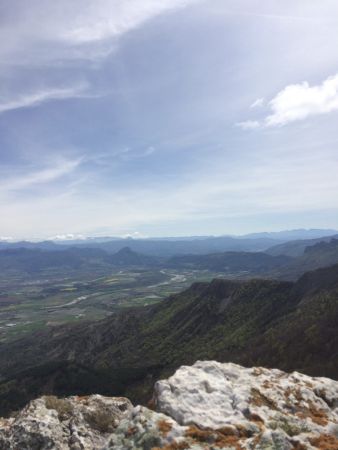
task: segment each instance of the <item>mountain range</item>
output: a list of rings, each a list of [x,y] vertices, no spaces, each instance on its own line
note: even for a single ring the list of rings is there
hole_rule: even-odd
[[[270,278],[295,279],[305,272],[338,263],[338,239],[329,238],[322,241],[301,241],[304,248],[300,255],[293,257],[287,254],[294,253],[292,245],[296,248],[295,253],[299,252],[299,241],[288,243],[286,254],[271,255],[271,251],[263,252],[235,252],[231,251],[206,254],[190,254],[173,256],[167,258],[136,252],[129,247],[125,247],[112,254],[102,248],[90,247],[73,247],[54,250],[34,248],[11,248],[0,251],[0,270],[2,275],[14,273],[38,274],[43,270],[55,269],[62,270],[90,271],[96,269],[111,270],[115,268],[147,267],[160,268],[173,268],[177,270],[207,270],[213,272],[219,272],[225,275],[234,273],[238,276],[264,276]],[[315,245],[305,246],[309,242]]]
[[[295,230],[266,233],[257,233],[240,236],[221,236],[217,237],[209,236],[184,237],[180,238],[159,238],[137,239],[127,238],[123,239],[119,238],[98,238],[76,239],[49,241],[35,242],[24,241],[18,242],[0,241],[0,249],[26,248],[30,249],[53,250],[62,250],[74,247],[98,248],[110,253],[115,253],[125,247],[129,247],[133,251],[150,255],[168,258],[172,256],[188,254],[204,254],[229,251],[258,252],[265,251],[272,247],[290,241],[302,239],[315,239],[324,240],[329,236],[333,236],[338,234],[337,230],[323,230],[312,229],[308,230]],[[277,250],[277,255],[284,253]]]
[[[289,241],[284,243],[275,245],[265,250],[265,253],[275,256],[283,255],[287,256],[296,257],[303,255],[306,248],[313,246],[318,243],[323,242],[329,242],[333,239],[338,239],[338,234],[330,236],[324,236],[319,238],[313,239],[306,239]]]

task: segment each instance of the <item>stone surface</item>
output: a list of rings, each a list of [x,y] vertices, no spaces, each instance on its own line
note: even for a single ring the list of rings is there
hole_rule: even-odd
[[[42,450],[53,449],[64,450],[68,449],[77,450],[90,450],[102,448],[121,419],[132,409],[132,405],[128,399],[122,398],[111,398],[98,395],[80,397],[76,396],[62,399],[51,396],[44,396],[29,403],[15,418],[1,419],[0,426],[0,450],[7,450]]]
[[[202,429],[227,430],[230,426],[238,437],[239,448],[279,448],[283,449],[302,448],[311,448],[315,438],[321,439],[325,436],[331,436],[332,446],[322,447],[326,450],[330,448],[338,450],[338,382],[325,378],[314,378],[295,372],[288,374],[276,369],[246,368],[231,363],[223,364],[213,361],[198,361],[192,366],[182,366],[170,379],[157,382],[155,386],[155,398],[157,410],[172,417],[181,425],[194,425]]]
[[[139,405],[133,408],[129,400],[122,398],[110,398],[97,395],[59,399],[47,396],[33,401],[15,417],[8,419],[0,419],[0,450],[67,450],[159,450],[220,450],[268,450],[338,450],[338,382],[325,378],[313,378],[296,372],[288,374],[278,370],[259,368],[245,368],[231,363],[223,364],[212,361],[196,362],[193,366],[182,366],[171,378],[157,382],[155,386],[154,402],[157,412]]]

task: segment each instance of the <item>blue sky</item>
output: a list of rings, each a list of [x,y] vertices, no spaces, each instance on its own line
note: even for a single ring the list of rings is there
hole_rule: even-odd
[[[56,2],[13,0],[0,3],[0,236],[13,238],[52,237],[59,235],[119,235],[148,236],[244,233],[253,231],[313,227],[338,228],[338,6],[335,0],[228,0],[81,0],[60,0]]]

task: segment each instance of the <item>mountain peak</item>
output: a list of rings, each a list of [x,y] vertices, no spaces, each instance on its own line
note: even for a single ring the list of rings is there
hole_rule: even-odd
[[[125,255],[129,255],[134,254],[132,255],[137,255],[137,253],[132,250],[131,249],[129,246],[126,246],[122,248],[114,255],[121,255],[119,256]]]

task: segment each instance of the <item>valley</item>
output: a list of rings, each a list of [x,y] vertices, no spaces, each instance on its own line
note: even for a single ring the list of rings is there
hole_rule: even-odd
[[[71,246],[57,250],[38,248],[8,248],[0,251],[0,344],[20,338],[30,332],[65,324],[104,319],[116,312],[130,308],[148,307],[186,289],[196,282],[209,282],[213,279],[243,280],[253,278],[277,279],[294,281],[305,272],[338,263],[338,239],[331,238],[329,242],[326,237],[323,241],[295,241],[294,248],[304,247],[303,253],[296,257],[282,254],[270,255],[269,252],[230,251],[205,254],[180,254],[166,258],[167,246],[163,250],[163,254],[156,256],[134,252],[130,247],[123,247],[115,254],[101,248],[79,248]],[[286,248],[286,253],[293,249],[291,241]]]
[[[157,303],[165,298],[186,288],[195,281],[208,281],[223,275],[220,273],[204,270],[149,269],[145,268],[126,268],[113,270],[98,270],[94,273],[60,270],[47,270],[34,277],[29,277],[18,273],[14,275],[0,277],[0,342],[5,342],[21,337],[26,333],[47,327],[68,323],[102,319],[119,310],[131,307],[143,307]]]

